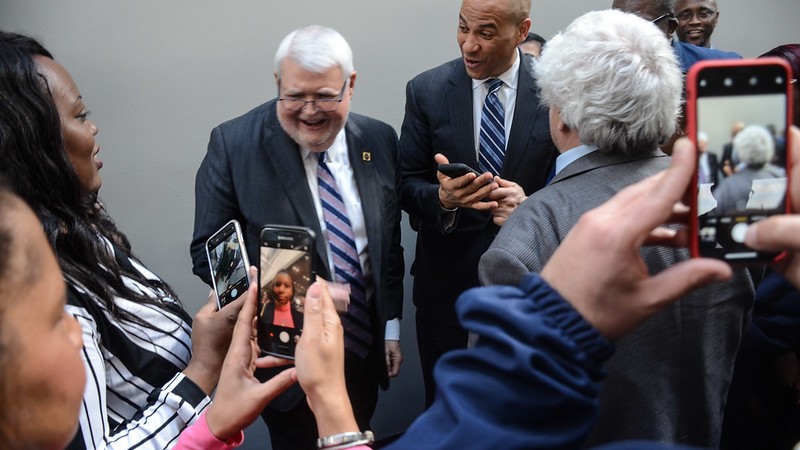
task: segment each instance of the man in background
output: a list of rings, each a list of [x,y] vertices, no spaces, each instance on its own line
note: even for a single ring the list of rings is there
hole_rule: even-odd
[[[531,56],[537,60],[540,56],[542,50],[547,41],[541,36],[533,32],[529,32],[526,38],[523,43],[519,45],[519,47],[523,53]]]
[[[677,21],[678,19],[677,36],[680,41],[696,45],[697,46],[711,48],[711,37],[717,24],[719,17],[719,12],[716,0],[677,0],[675,7]]]
[[[468,336],[457,320],[454,304],[459,294],[478,285],[477,263],[510,213],[529,195],[545,185],[556,157],[548,126],[546,109],[539,106],[536,83],[531,71],[533,59],[516,48],[527,36],[530,26],[530,0],[463,0],[458,17],[457,40],[463,56],[416,76],[407,84],[405,113],[400,140],[403,208],[409,213],[412,228],[417,231],[416,257],[410,272],[414,277],[413,298],[416,309],[416,327],[425,391],[426,407],[433,401],[435,390],[433,368],[439,357],[449,350],[466,347]],[[437,163],[464,163],[482,173],[450,178],[437,171]]]

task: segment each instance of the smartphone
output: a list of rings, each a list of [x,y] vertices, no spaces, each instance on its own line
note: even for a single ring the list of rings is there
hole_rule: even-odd
[[[783,214],[789,211],[788,170],[789,166],[789,128],[791,117],[791,70],[783,60],[775,58],[703,61],[691,67],[687,79],[687,132],[698,148],[698,161],[691,199],[693,211],[690,229],[693,237],[690,244],[692,256],[717,258],[738,265],[757,265],[769,262],[777,257],[776,253],[754,251],[743,244],[746,231],[751,224],[775,214]]]
[[[448,164],[438,164],[437,170],[441,172],[447,176],[451,178],[457,178],[462,176],[468,173],[473,173],[477,176],[481,176],[481,173],[467,165],[463,163],[450,163]]]
[[[231,220],[210,237],[206,243],[206,250],[213,287],[216,296],[218,309],[235,300],[246,292],[250,283],[248,273],[250,264],[247,256],[240,224],[235,220]]]
[[[259,302],[257,327],[258,343],[262,353],[293,359],[296,345],[302,332],[303,324],[303,306],[307,291],[314,279],[312,268],[315,235],[311,229],[304,227],[277,225],[266,225],[261,229],[260,236],[258,276],[259,284]]]

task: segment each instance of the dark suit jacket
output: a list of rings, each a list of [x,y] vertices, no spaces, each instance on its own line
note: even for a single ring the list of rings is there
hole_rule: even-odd
[[[406,106],[400,141],[403,209],[409,213],[412,227],[417,231],[416,256],[411,272],[414,277],[414,302],[418,309],[452,326],[457,325],[454,309],[455,298],[464,290],[478,285],[477,266],[481,254],[488,248],[498,229],[492,222],[490,213],[459,208],[455,228],[447,232],[442,229],[434,155],[441,152],[452,162],[463,162],[474,168],[479,167],[475,149],[473,121],[472,82],[460,58],[420,74],[409,82],[406,89]],[[528,195],[544,186],[557,155],[549,133],[548,109],[539,104],[529,56],[525,55],[521,59],[515,111],[501,176],[519,184]]]
[[[320,240],[323,236],[308,185],[299,147],[283,130],[278,122],[275,98],[241,116],[221,124],[212,131],[207,153],[197,173],[195,189],[196,201],[194,234],[191,246],[194,273],[206,282],[210,282],[204,244],[208,237],[230,219],[240,220],[245,236],[245,244],[252,262],[259,261],[259,231],[264,224],[298,225],[311,228],[318,237],[312,267],[316,274],[330,280],[326,247]],[[404,263],[400,241],[399,164],[396,132],[383,122],[350,112],[345,128],[350,161],[362,203],[369,246],[369,259],[373,275],[374,295],[370,300],[374,335],[374,361],[369,362],[382,386],[388,387],[383,345],[386,320],[402,317]]]

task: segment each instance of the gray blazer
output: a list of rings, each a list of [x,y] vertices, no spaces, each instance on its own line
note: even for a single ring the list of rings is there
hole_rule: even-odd
[[[713,448],[718,448],[722,421],[722,413],[740,339],[747,326],[754,295],[752,281],[746,271],[736,271],[732,280],[696,290],[647,321],[631,334],[616,343],[616,354],[605,364],[608,374],[600,398],[600,414],[587,444],[591,446],[611,441],[627,439],[663,440]],[[525,274],[541,270],[562,240],[584,212],[602,204],[620,190],[667,167],[670,159],[656,149],[644,155],[633,156],[597,151],[578,159],[561,171],[547,187],[528,198],[510,217],[480,262],[479,272],[482,284],[517,284]],[[689,257],[688,250],[649,246],[641,251],[650,272],[655,273]]]

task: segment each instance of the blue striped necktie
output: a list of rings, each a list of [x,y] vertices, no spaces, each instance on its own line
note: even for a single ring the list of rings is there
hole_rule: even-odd
[[[345,206],[332,174],[325,161],[325,152],[319,154],[319,158],[317,171],[319,194],[327,231],[327,238],[334,265],[334,281],[349,284],[351,291],[348,312],[341,316],[344,333],[346,349],[362,359],[367,357],[373,341],[372,330],[364,280],[351,223],[347,215]]]
[[[481,121],[479,143],[479,161],[481,172],[490,172],[497,177],[500,174],[505,153],[504,108],[498,97],[498,92],[503,83],[501,79],[493,78],[487,81],[488,85],[488,93],[485,100],[481,116]]]

